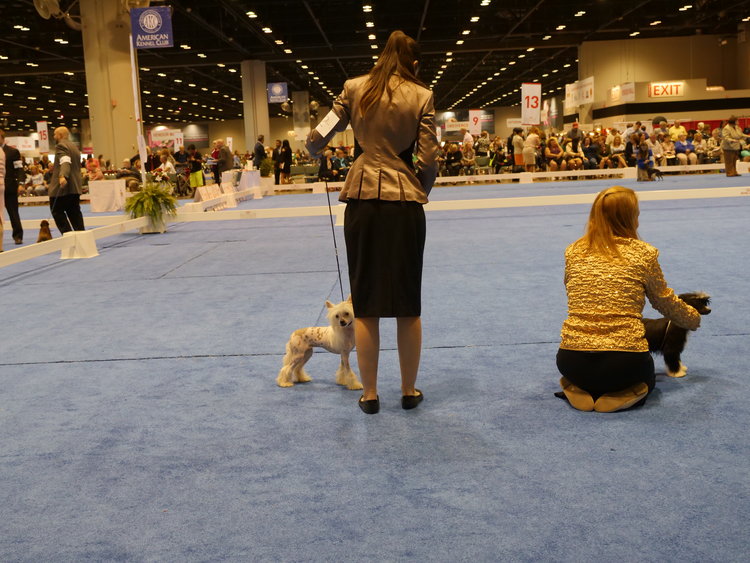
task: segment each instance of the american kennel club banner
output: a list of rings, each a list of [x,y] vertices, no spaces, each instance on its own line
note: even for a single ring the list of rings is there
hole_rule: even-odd
[[[131,29],[134,47],[137,49],[173,47],[174,43],[171,16],[171,6],[158,6],[160,7],[138,8],[132,8],[130,11],[131,23]]]

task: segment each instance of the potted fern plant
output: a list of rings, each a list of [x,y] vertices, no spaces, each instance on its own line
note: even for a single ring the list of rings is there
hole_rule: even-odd
[[[177,211],[177,198],[172,194],[168,186],[159,185],[152,182],[147,182],[142,189],[128,198],[125,205],[125,211],[129,213],[132,218],[136,218],[145,216],[149,218],[149,225],[141,229],[141,233],[162,233],[166,231],[165,213],[174,217]]]

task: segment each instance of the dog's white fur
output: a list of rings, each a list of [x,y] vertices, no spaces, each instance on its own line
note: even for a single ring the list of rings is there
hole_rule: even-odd
[[[331,325],[327,327],[311,327],[299,329],[293,332],[287,344],[282,367],[276,379],[277,384],[281,387],[291,387],[296,382],[306,382],[311,381],[311,377],[305,372],[304,366],[312,355],[314,347],[321,347],[332,353],[340,354],[341,361],[335,375],[335,380],[337,384],[343,385],[352,390],[362,389],[362,385],[356,374],[351,368],[349,362],[349,355],[355,345],[354,330],[354,317],[351,296],[347,300],[335,305],[326,300],[325,304],[328,310],[327,316]]]

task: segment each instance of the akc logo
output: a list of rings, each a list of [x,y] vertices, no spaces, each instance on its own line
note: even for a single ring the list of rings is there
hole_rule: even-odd
[[[139,16],[139,25],[143,31],[152,34],[158,32],[162,26],[162,19],[160,14],[154,10],[146,10]]]

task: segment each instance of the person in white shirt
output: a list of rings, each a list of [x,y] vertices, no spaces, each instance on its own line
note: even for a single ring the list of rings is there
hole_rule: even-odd
[[[463,128],[462,127],[461,131],[463,134],[463,138],[462,145],[466,145],[467,143],[473,146],[474,142],[474,137],[469,133],[467,129]]]

